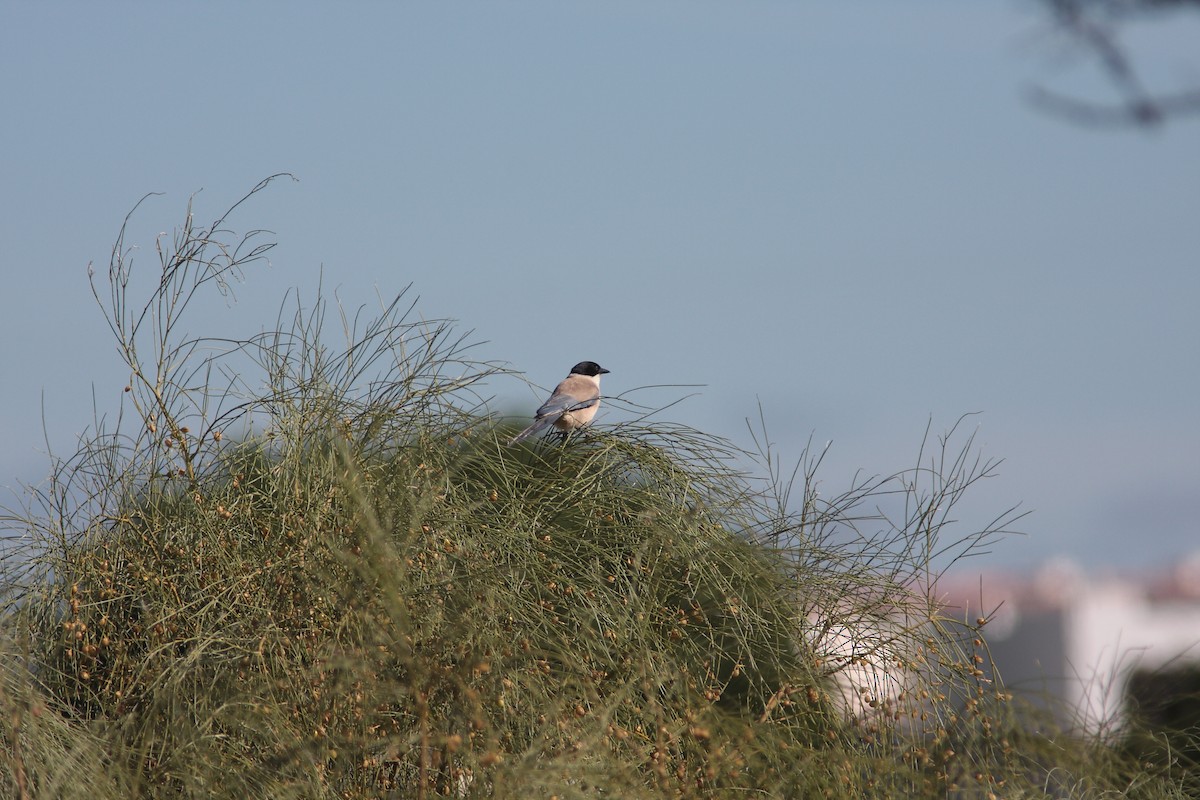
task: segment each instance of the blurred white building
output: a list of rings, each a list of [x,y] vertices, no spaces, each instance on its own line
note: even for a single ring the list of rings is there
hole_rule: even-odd
[[[1046,698],[1056,710],[1064,700],[1067,709],[1075,709],[1075,718],[1062,720],[1095,731],[1107,725],[1120,725],[1124,715],[1127,690],[1132,675],[1200,667],[1200,555],[1199,551],[1162,574],[1090,576],[1069,560],[1054,560],[1027,576],[997,573],[939,583],[939,593],[947,606],[959,609],[969,618],[990,616],[984,631],[997,670],[1006,687],[1031,699]]]

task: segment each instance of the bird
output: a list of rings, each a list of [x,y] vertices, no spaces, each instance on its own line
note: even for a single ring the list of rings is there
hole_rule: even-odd
[[[549,398],[536,412],[534,422],[508,442],[512,446],[551,425],[565,434],[588,425],[593,419],[600,404],[600,376],[611,372],[592,361],[582,361],[573,366],[567,377],[558,384]]]

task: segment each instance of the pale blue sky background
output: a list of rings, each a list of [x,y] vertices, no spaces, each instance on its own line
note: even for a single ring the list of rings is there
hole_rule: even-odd
[[[1007,461],[967,509],[969,524],[1018,501],[1034,512],[1021,526],[1031,535],[999,544],[988,563],[1022,565],[1063,552],[1091,565],[1160,566],[1200,544],[1200,309],[1200,123],[1184,121],[1154,132],[1083,130],[1037,114],[1020,97],[1032,79],[1099,95],[1086,70],[1065,71],[1032,3],[917,0],[911,2],[370,4],[0,3],[0,263],[5,287],[0,327],[0,485],[44,475],[43,411],[52,446],[65,453],[91,418],[93,386],[100,411],[115,410],[125,378],[84,279],[88,261],[104,266],[123,216],[145,192],[165,192],[142,208],[132,237],[149,249],[155,233],[176,225],[192,192],[204,221],[272,172],[291,171],[300,182],[279,182],[235,218],[236,227],[276,231],[272,268],[250,274],[233,310],[216,304],[188,327],[192,332],[240,336],[270,325],[287,287],[312,297],[320,275],[352,307],[413,283],[425,316],[452,316],[486,342],[479,355],[506,361],[545,387],[584,357],[609,366],[608,392],[661,383],[706,385],[667,416],[749,445],[744,420],[761,404],[784,459],[798,457],[807,437],[834,443],[822,475],[831,492],[845,487],[856,469],[883,474],[911,465],[928,418],[941,430],[974,410],[984,453]],[[1199,25],[1146,31],[1154,73],[1175,89],[1200,78]],[[517,381],[495,387],[499,408],[534,408],[540,398]],[[670,402],[682,389],[643,393],[646,402]]]

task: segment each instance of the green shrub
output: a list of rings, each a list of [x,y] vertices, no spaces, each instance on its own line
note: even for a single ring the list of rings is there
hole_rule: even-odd
[[[414,322],[398,297],[369,322],[341,314],[345,343],[327,343],[323,299],[247,341],[188,338],[179,322],[199,292],[228,285],[270,249],[257,232],[235,241],[221,220],[197,230],[189,213],[139,306],[132,300],[136,285],[121,232],[110,266],[105,315],[128,368],[127,410],[112,431],[101,425],[14,516],[5,561],[0,712],[0,785],[15,797],[966,797],[1101,796],[1138,786],[1168,793],[1182,785],[1171,768],[1150,776],[1109,748],[1040,733],[995,681],[979,630],[985,622],[956,620],[933,599],[937,570],[1001,532],[1014,516],[1006,513],[982,531],[946,541],[950,507],[994,466],[944,437],[912,473],[861,482],[827,500],[817,493],[818,452],[785,481],[769,445],[759,448],[766,479],[740,474],[745,455],[726,442],[679,426],[634,421],[562,442],[506,448],[511,427],[490,417],[482,392],[506,370],[469,359],[470,345],[446,322]],[[903,511],[890,521],[873,510],[883,501]]]

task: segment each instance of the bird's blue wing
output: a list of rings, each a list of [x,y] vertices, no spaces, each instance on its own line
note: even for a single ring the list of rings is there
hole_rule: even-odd
[[[578,410],[595,405],[599,398],[599,393],[587,398],[578,398],[565,393],[556,392],[536,411],[536,417],[540,419],[551,417],[556,418],[564,413]]]

